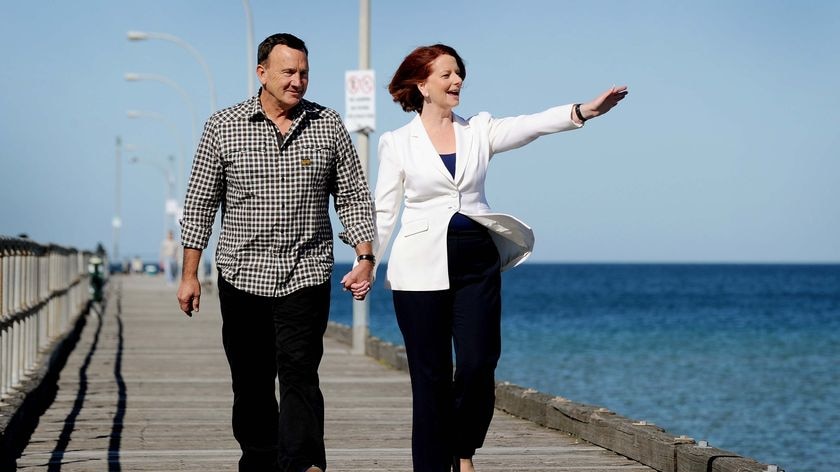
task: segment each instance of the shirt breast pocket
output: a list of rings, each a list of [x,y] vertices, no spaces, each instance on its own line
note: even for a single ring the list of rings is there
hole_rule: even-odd
[[[296,161],[292,164],[299,169],[295,173],[303,183],[313,187],[320,186],[326,187],[331,180],[333,165],[333,152],[331,148],[326,146],[315,143],[301,143],[291,154]]]
[[[271,186],[278,174],[278,166],[276,157],[271,155],[266,149],[242,149],[231,153],[222,159],[226,178],[226,184],[229,189],[246,197],[250,197]]]

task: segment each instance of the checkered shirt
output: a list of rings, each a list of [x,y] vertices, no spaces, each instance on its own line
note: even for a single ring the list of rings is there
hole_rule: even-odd
[[[187,190],[181,228],[182,244],[187,248],[206,249],[217,208],[222,207],[222,227],[216,253],[217,266],[224,279],[239,289],[260,296],[284,296],[302,288],[323,283],[331,276],[333,265],[333,234],[328,210],[329,196],[333,196],[335,210],[345,230],[338,235],[350,247],[373,239],[372,198],[357,154],[338,112],[304,99],[296,106],[289,131],[281,138],[276,127],[265,115],[260,104],[258,93],[255,97],[213,114],[206,123],[194,160]]]

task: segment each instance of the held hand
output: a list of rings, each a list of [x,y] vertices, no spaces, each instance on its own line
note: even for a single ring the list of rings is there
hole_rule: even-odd
[[[180,308],[186,315],[191,317],[193,311],[198,312],[201,288],[197,278],[182,279],[177,295],[180,307]]]
[[[341,283],[345,291],[349,290],[354,299],[359,300],[364,300],[371,288],[372,277],[373,273],[373,265],[366,261],[362,261],[357,265],[347,274],[342,278]]]
[[[598,97],[591,101],[580,106],[581,113],[588,120],[606,113],[618,104],[628,93],[627,86],[613,86]]]

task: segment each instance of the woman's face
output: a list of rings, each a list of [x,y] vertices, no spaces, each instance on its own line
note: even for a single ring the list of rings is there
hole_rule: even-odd
[[[431,64],[431,72],[424,82],[418,85],[419,90],[424,97],[426,105],[430,104],[443,109],[449,109],[453,108],[459,104],[461,87],[463,83],[461,76],[461,72],[454,57],[449,55],[440,55]]]

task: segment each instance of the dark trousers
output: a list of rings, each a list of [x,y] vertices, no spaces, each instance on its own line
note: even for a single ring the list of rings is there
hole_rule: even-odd
[[[323,339],[329,315],[330,283],[305,288],[283,297],[261,297],[239,290],[220,277],[218,284],[223,323],[222,334],[224,348],[230,367],[234,397],[232,416],[233,433],[242,450],[238,471],[286,471],[299,472],[314,464],[326,470],[324,436],[324,401],[319,385],[318,369],[323,353]],[[279,380],[280,401],[275,398],[275,379]]]
[[[393,297],[398,323],[404,338],[410,373],[413,397],[412,451],[414,470],[420,472],[450,471],[453,457],[470,458],[483,443],[494,412],[495,386],[494,372],[501,352],[501,283],[499,253],[486,230],[449,231],[448,250],[450,289],[441,291],[393,291]],[[453,378],[452,348],[454,340],[456,370]]]

